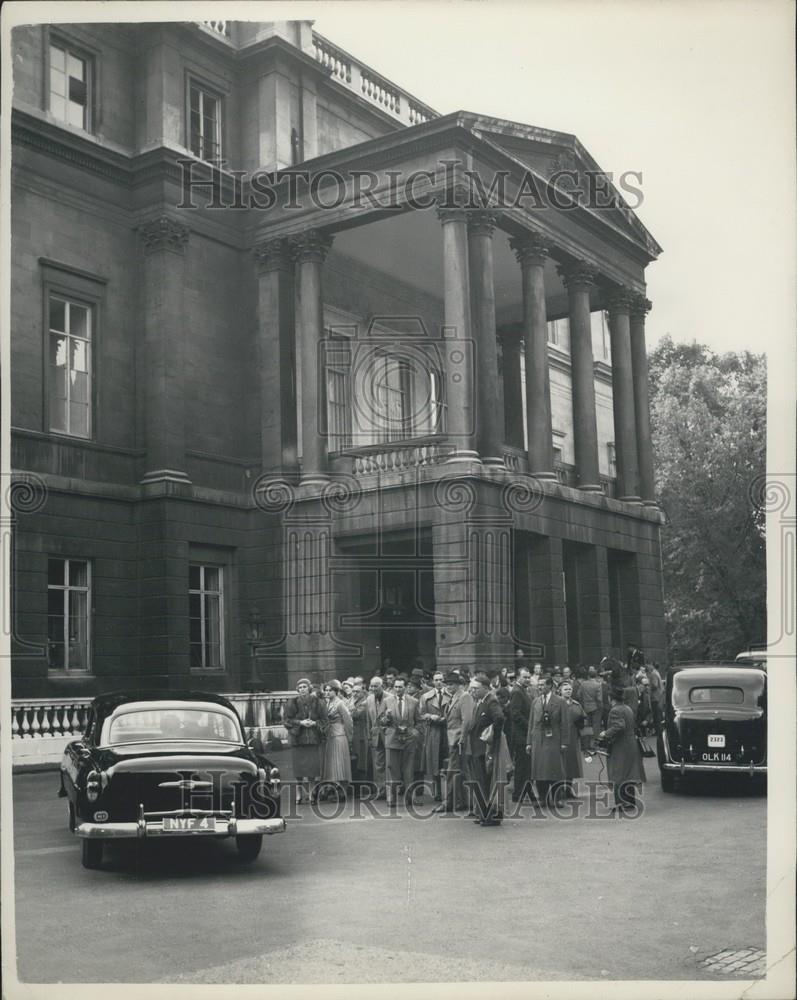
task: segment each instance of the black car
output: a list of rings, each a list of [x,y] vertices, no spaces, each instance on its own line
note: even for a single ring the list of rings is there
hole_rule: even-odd
[[[662,729],[658,739],[658,758],[663,792],[674,791],[676,778],[702,773],[744,774],[753,779],[767,777],[767,677],[765,669],[741,664],[719,665],[702,664],[675,668],[668,673],[665,691],[665,709]]]
[[[202,692],[120,692],[98,696],[92,703],[84,736],[68,745],[62,758],[60,795],[67,797],[69,829],[81,839],[83,866],[94,869],[101,864],[105,840],[121,838],[184,837],[235,837],[240,858],[254,861],[261,849],[263,835],[284,832],[286,823],[280,815],[279,772],[246,743],[240,718],[226,698]]]

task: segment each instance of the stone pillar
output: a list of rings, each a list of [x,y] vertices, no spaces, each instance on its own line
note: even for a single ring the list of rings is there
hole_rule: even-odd
[[[566,624],[564,590],[563,544],[561,539],[553,536],[531,535],[529,548],[530,562],[531,642],[544,646],[544,653],[540,660],[548,667],[567,662]]]
[[[612,366],[612,385],[617,473],[617,498],[629,502],[639,502],[639,470],[637,452],[637,436],[630,336],[629,313],[632,297],[626,289],[619,288],[609,295],[610,327]]]
[[[478,454],[475,448],[475,427],[476,413],[473,372],[474,354],[471,332],[467,224],[468,213],[464,210],[439,208],[437,213],[442,225],[443,244],[444,300],[444,318],[443,341],[446,385],[445,392],[448,442],[455,448],[448,462],[478,461]]]
[[[189,233],[185,225],[165,215],[143,223],[138,231],[143,245],[143,279],[142,296],[143,348],[139,353],[138,375],[142,391],[143,425],[146,450],[145,472],[142,482],[146,484],[165,481],[189,483],[185,468],[186,435],[185,430],[185,354],[184,255]]]
[[[550,385],[547,336],[547,317],[544,282],[544,270],[548,249],[538,234],[530,234],[510,242],[521,267],[523,304],[523,333],[525,348],[526,412],[529,465],[530,473],[540,479],[554,479]]]
[[[503,398],[504,442],[521,450],[524,444],[523,435],[522,393],[520,363],[520,332],[511,329],[502,331],[499,335],[501,347],[501,375]]]
[[[265,472],[278,471],[291,477],[296,475],[298,468],[297,438],[294,275],[294,264],[289,243],[284,239],[274,239],[259,244],[252,249],[258,267],[258,296],[257,357],[260,398],[261,469]]]
[[[503,466],[504,427],[503,422],[503,398],[498,374],[493,257],[493,232],[498,218],[493,213],[477,211],[470,214],[468,222],[468,246],[474,351],[478,421],[477,434],[478,451],[484,465]]]
[[[322,269],[323,261],[332,241],[330,237],[318,230],[310,230],[294,238],[293,242],[298,268],[298,302],[297,331],[301,354],[301,381],[302,395],[301,418],[302,436],[302,481],[327,480],[327,444],[324,373],[320,347],[323,336],[323,308]]]
[[[643,295],[634,296],[630,312],[630,345],[636,427],[639,476],[641,498],[646,505],[656,506],[653,454],[650,421],[650,410],[648,390],[648,368],[645,338],[645,317],[652,304]]]
[[[572,384],[573,390],[573,417],[577,488],[589,491],[602,491],[599,475],[597,430],[591,326],[589,293],[595,279],[595,272],[582,262],[559,268],[567,289],[569,298]]]
[[[578,601],[579,641],[582,662],[586,664],[592,663],[597,664],[611,647],[611,624],[609,600],[608,560],[606,548],[602,546],[577,545],[577,579]]]

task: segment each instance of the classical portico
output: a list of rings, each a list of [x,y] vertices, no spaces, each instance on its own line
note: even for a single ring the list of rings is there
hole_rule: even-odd
[[[392,175],[425,169],[429,179],[420,204],[400,201],[390,211],[348,196],[332,209],[302,199],[298,212],[274,209],[253,247],[258,270],[260,344],[279,364],[260,366],[264,472],[297,486],[291,517],[306,545],[322,519],[324,543],[315,543],[311,582],[302,590],[314,608],[283,641],[287,665],[308,656],[355,667],[359,657],[379,661],[389,655],[432,657],[439,663],[503,663],[519,643],[544,659],[592,661],[629,639],[657,647],[660,598],[650,597],[657,574],[659,515],[654,498],[644,343],[644,264],[654,256],[652,243],[628,213],[571,212],[474,202],[456,135],[449,151],[438,134],[427,156],[419,158],[420,139],[410,146],[403,163],[402,136],[378,141],[369,155],[326,157],[317,169],[342,175],[368,167],[382,185],[381,161],[389,162]],[[377,593],[377,625],[352,613],[364,605],[363,572],[386,578],[389,562],[363,563],[369,545],[408,553],[411,536],[427,538],[423,564],[434,576],[431,620],[405,643],[383,618],[385,593]],[[296,546],[286,549],[286,580],[308,572]],[[395,621],[420,597],[417,590],[396,598],[400,585],[382,588],[399,602]],[[490,187],[490,170],[471,153],[479,144],[472,138],[470,165]],[[551,321],[569,331],[566,350],[552,343]],[[608,318],[606,342],[596,348],[595,315]],[[438,184],[435,163],[456,161],[457,168]],[[545,175],[529,153],[529,164],[543,184]],[[556,406],[552,401],[552,372],[557,371]],[[413,557],[406,556],[403,572],[410,579]],[[318,607],[330,617],[320,626]],[[286,373],[297,371],[295,389]]]

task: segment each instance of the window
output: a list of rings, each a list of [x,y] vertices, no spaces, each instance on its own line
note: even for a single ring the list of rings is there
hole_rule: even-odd
[[[609,442],[606,446],[607,451],[608,473],[610,478],[617,478],[616,451],[614,442]]]
[[[563,350],[569,350],[569,317],[547,321],[547,335],[548,343]]]
[[[593,333],[593,349],[595,353],[595,359],[611,363],[611,344],[609,320],[609,314],[605,311],[600,311],[596,313],[591,313],[591,325]]]
[[[192,670],[224,670],[223,567],[204,564],[190,564],[189,572],[190,666]]]
[[[52,115],[59,120],[81,129],[88,131],[91,126],[91,109],[90,104],[91,82],[91,59],[60,43],[50,43],[49,52],[49,109]]]
[[[189,148],[194,155],[209,162],[218,162],[221,157],[221,98],[192,83],[190,87],[189,130]]]
[[[708,703],[715,704],[743,704],[744,700],[744,693],[742,689],[731,687],[701,687],[699,688],[692,688],[689,693],[689,699],[691,703],[704,704]]]
[[[91,582],[90,564],[87,560],[50,558],[48,562],[48,669],[53,670],[75,672],[88,672],[90,668],[90,628]]]
[[[374,375],[374,396],[378,411],[378,425],[385,429],[385,441],[397,441],[412,436],[411,419],[412,410],[411,393],[412,387],[411,380],[412,372],[407,362],[387,355],[381,355],[377,360]]]
[[[349,393],[349,374],[351,362],[351,351],[349,338],[326,331],[329,338],[326,365],[327,416],[329,441],[329,452],[335,452],[350,447],[352,442],[351,411],[351,403]]]
[[[429,383],[429,433],[435,434],[444,432],[444,417],[445,403],[443,397],[443,384],[441,376],[437,370],[432,369],[428,371]]]
[[[89,438],[91,434],[91,372],[92,312],[91,307],[51,293],[48,298],[48,378],[49,430],[81,438]]]

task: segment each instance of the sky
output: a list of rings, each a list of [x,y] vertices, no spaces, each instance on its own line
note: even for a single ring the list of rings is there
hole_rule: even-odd
[[[648,295],[654,305],[648,320],[649,347],[667,332],[677,341],[699,341],[716,350],[778,351],[786,338],[794,339],[795,226],[792,46],[793,6],[780,0],[741,3],[734,0],[613,0],[540,0],[523,3],[483,2],[432,2],[291,4],[291,16],[315,18],[315,29],[442,113],[463,109],[576,134],[602,168],[617,175],[627,170],[641,171],[644,200],[637,214],[663,248],[662,256],[647,269]]]

